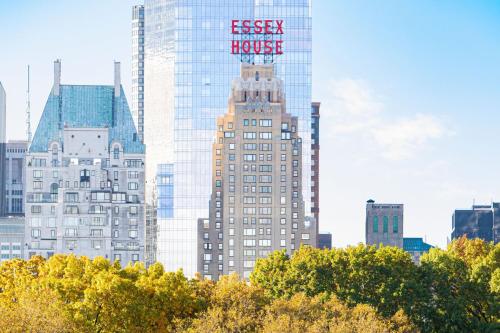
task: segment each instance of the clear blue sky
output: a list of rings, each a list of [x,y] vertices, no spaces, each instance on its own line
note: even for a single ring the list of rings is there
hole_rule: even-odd
[[[454,208],[470,207],[474,198],[478,204],[500,199],[500,156],[498,152],[500,113],[500,1],[396,1],[351,1],[313,0],[313,99],[322,102],[321,145],[321,230],[332,232],[335,245],[355,244],[364,240],[365,200],[372,198],[379,202],[405,203],[405,236],[426,236],[429,243],[444,246],[451,230],[451,216]],[[127,0],[46,1],[0,0],[0,28],[3,33],[0,68],[0,79],[8,93],[8,138],[13,139],[24,137],[24,124],[26,64],[32,64],[32,119],[35,127],[52,84],[52,61],[57,58],[62,58],[62,81],[70,83],[112,83],[113,60],[122,61],[122,77],[126,91],[130,89],[130,8],[136,2]]]

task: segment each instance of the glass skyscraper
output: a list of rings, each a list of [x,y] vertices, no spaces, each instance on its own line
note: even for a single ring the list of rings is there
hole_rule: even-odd
[[[147,146],[147,204],[157,207],[158,236],[157,241],[157,260],[165,265],[167,271],[182,268],[187,276],[194,276],[197,264],[197,217],[208,216],[208,203],[211,192],[211,146],[216,132],[216,118],[226,112],[231,80],[239,75],[241,57],[231,54],[231,21],[247,19],[279,19],[284,21],[283,49],[285,53],[275,59],[275,73],[284,81],[288,112],[298,117],[299,134],[303,139],[303,196],[305,200],[305,211],[310,213],[311,149],[311,35],[312,29],[310,0],[145,0],[144,7],[145,16],[144,141]]]

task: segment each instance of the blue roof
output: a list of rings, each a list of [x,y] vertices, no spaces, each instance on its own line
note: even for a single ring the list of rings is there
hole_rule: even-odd
[[[61,130],[66,127],[73,128],[109,128],[109,143],[115,140],[121,142],[125,153],[145,153],[145,147],[138,138],[137,132],[122,86],[120,96],[114,97],[114,86],[94,85],[61,85],[59,96],[50,93],[30,147],[30,152],[46,152],[50,141],[62,141],[62,135]]]
[[[430,248],[433,248],[433,246],[424,242],[422,238],[403,238],[403,249],[408,252],[416,252],[414,251],[422,252],[426,252],[430,250]]]

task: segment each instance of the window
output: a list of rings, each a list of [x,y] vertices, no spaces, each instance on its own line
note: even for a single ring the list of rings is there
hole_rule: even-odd
[[[243,138],[246,139],[256,139],[256,132],[244,132]]]
[[[244,119],[243,122],[244,127],[245,126],[249,126],[249,119]]]
[[[308,240],[310,239],[310,235],[309,233],[305,233],[303,234],[302,235],[302,240]]]
[[[31,209],[31,213],[36,214],[40,214],[42,209],[41,210],[41,206],[37,205],[36,206],[32,206]]]
[[[255,247],[256,242],[255,239],[244,239],[244,247]]]
[[[272,172],[272,165],[259,165],[259,171],[262,172]]]
[[[255,183],[256,181],[256,176],[254,175],[247,175],[243,176],[243,182],[246,183]]]
[[[33,238],[37,238],[40,237],[41,233],[40,229],[32,229],[32,232],[31,233]]]
[[[41,170],[33,170],[33,178],[42,178],[43,176],[43,171]]]
[[[129,230],[129,237],[132,238],[137,238],[138,234],[138,231],[136,230]]]
[[[393,216],[393,233],[398,233],[398,216]]]
[[[115,146],[117,147],[114,147],[113,154],[113,158],[115,159],[119,159],[120,152],[119,151],[119,147]]]
[[[244,235],[247,236],[255,236],[255,229],[253,228],[245,228],[244,231]]]
[[[92,248],[97,250],[102,248],[102,240],[92,240]]]
[[[256,161],[256,155],[254,154],[244,154],[244,161]]]
[[[137,190],[138,188],[138,183],[134,182],[129,182],[128,185],[128,189],[131,190]]]
[[[259,246],[264,247],[270,247],[271,245],[271,240],[269,239],[260,239],[259,242]]]
[[[138,179],[139,177],[139,172],[135,171],[128,171],[128,178],[131,179]]]
[[[243,149],[246,150],[257,150],[257,144],[255,143],[246,143],[244,144],[243,145]]]
[[[378,220],[378,216],[374,216],[373,219],[373,231],[374,233],[378,233],[378,226],[379,222]]]
[[[272,139],[272,133],[270,132],[260,132],[259,135],[260,139],[263,139],[268,140]]]
[[[259,122],[259,126],[264,127],[272,127],[272,119],[261,119]]]
[[[65,192],[65,201],[68,202],[78,202],[79,200],[79,198],[78,193]]]
[[[42,189],[43,182],[41,181],[33,181],[33,189]]]
[[[264,183],[271,183],[272,181],[272,176],[270,175],[261,175],[259,178],[259,182]]]
[[[388,218],[389,217],[385,216],[383,218],[383,233],[388,233]]]

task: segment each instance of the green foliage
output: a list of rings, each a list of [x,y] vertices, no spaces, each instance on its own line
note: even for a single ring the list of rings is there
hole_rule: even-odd
[[[140,263],[122,268],[118,263],[111,264],[107,259],[56,255],[47,260],[37,256],[27,261],[17,259],[0,263],[0,331],[5,332],[250,332],[305,332],[309,333],[330,332],[489,332],[498,331],[500,295],[500,246],[463,238],[453,242],[446,250],[434,249],[422,257],[421,265],[414,265],[408,254],[397,248],[356,246],[343,249],[323,250],[303,247],[290,257],[282,250],[258,261],[249,283],[242,280],[235,275],[226,276],[217,282],[197,278],[188,280],[181,272],[166,272],[161,264],[155,264],[147,269]]]
[[[414,325],[424,332],[454,332],[494,330],[498,328],[500,309],[499,289],[500,279],[500,243],[495,246],[478,239],[470,240],[462,238],[451,243],[447,250],[434,249],[428,254],[423,256],[421,265],[413,264],[409,255],[400,249],[392,247],[369,247],[361,245],[343,249],[321,250],[309,248],[301,248],[291,258],[282,253],[275,253],[268,258],[259,260],[251,277],[252,284],[262,287],[270,297],[289,299],[300,292],[312,298],[319,294],[324,300],[334,296],[347,305],[352,307],[362,304],[370,305],[386,319],[405,313]]]

